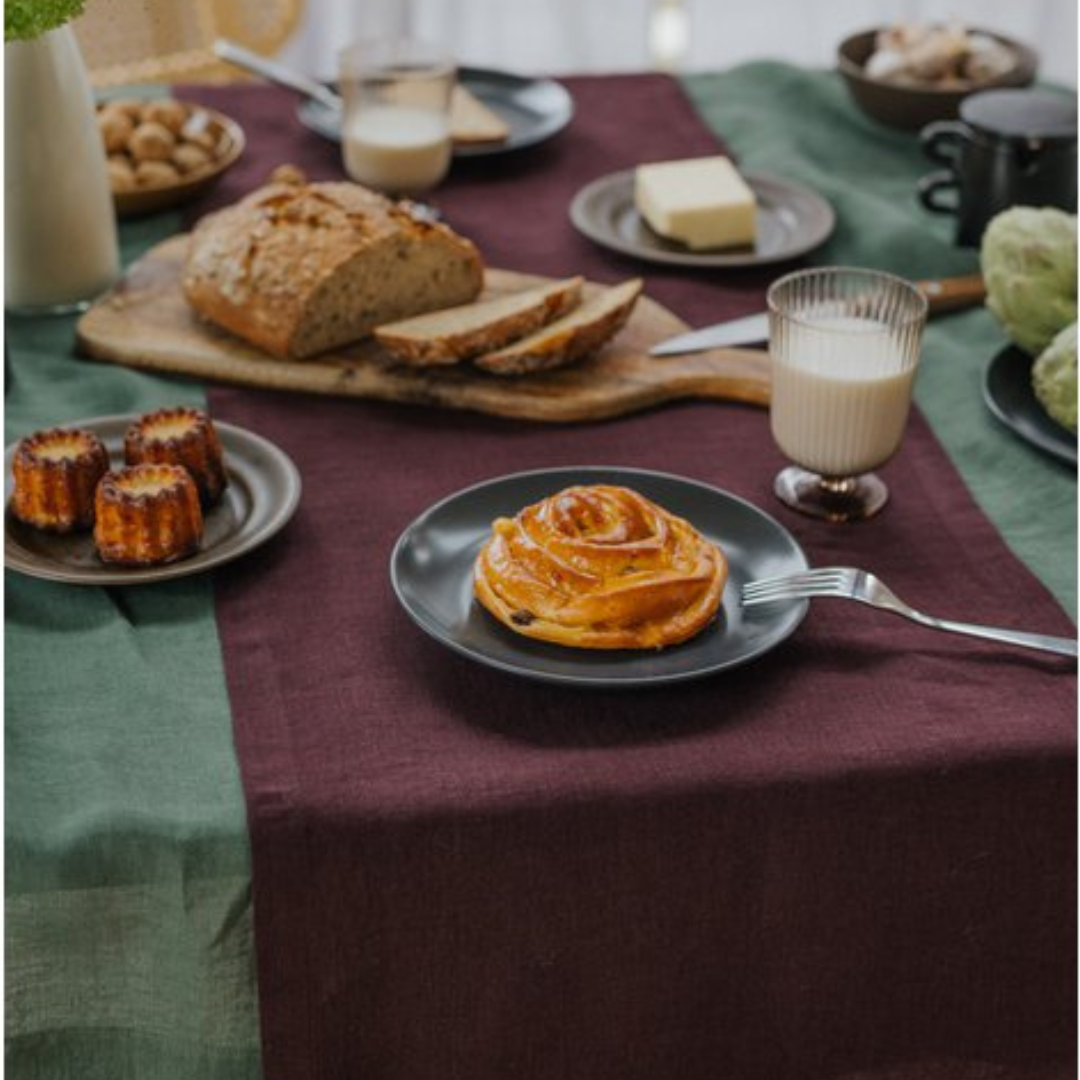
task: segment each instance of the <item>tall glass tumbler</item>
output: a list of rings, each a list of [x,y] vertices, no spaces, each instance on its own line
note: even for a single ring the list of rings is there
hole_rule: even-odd
[[[418,196],[441,182],[450,167],[452,152],[450,120],[451,95],[456,81],[456,67],[452,59],[432,46],[410,39],[360,41],[339,54],[339,79],[345,103],[342,131],[343,162],[350,178],[392,196]]]
[[[771,428],[776,444],[794,464],[777,475],[774,490],[782,502],[806,514],[838,522],[867,518],[879,511],[889,498],[886,484],[872,471],[883,464],[899,449],[906,425],[927,311],[926,299],[913,284],[887,273],[854,268],[834,267],[794,272],[774,282],[768,294],[772,367]]]

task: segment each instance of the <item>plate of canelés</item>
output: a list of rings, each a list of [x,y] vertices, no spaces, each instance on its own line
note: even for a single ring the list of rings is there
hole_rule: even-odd
[[[6,448],[5,566],[29,576],[75,584],[109,585],[154,582],[195,574],[230,562],[270,539],[288,523],[300,501],[301,481],[291,458],[267,439],[237,426],[212,420],[203,410],[180,405],[147,413],[94,417],[35,432]]]

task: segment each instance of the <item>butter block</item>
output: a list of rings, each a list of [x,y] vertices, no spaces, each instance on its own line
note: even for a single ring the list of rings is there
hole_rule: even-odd
[[[723,156],[710,157],[646,164],[635,169],[634,198],[637,210],[653,230],[663,236],[680,242],[695,250],[753,245],[756,237],[756,201],[753,193],[729,159]]]

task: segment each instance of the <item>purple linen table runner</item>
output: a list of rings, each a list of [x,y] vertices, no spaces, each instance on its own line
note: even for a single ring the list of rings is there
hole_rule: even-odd
[[[1070,635],[1073,627],[1044,589],[1004,547],[918,414],[886,475],[894,503],[875,521],[841,528],[801,519],[774,502],[770,483],[781,462],[762,410],[714,403],[680,404],[610,423],[556,428],[425,409],[213,387],[214,415],[257,431],[287,449],[304,475],[303,505],[282,536],[217,576],[218,615],[251,833],[260,1003],[266,1077],[492,1080],[822,1077],[918,1062],[1038,1063],[1073,1056],[1075,881],[1074,743],[1075,681],[1069,661],[931,632],[852,604],[817,602],[793,639],[759,662],[699,683],[640,693],[580,692],[522,681],[470,663],[423,636],[395,602],[387,570],[399,533],[431,503],[477,481],[519,470],[582,464],[628,465],[676,473],[721,487],[768,510],[798,537],[812,562],[873,568],[914,605],[953,617]],[[571,229],[566,205],[584,182],[637,161],[715,152],[718,146],[671,79],[646,76],[570,80],[578,114],[560,138],[514,156],[465,162],[435,199],[453,225],[477,242],[491,266],[612,281],[645,272],[648,293],[694,325],[756,310],[775,271],[732,276],[643,267],[596,248]],[[251,148],[213,197],[229,202],[287,160],[318,177],[340,176],[337,151],[297,125],[291,96],[267,87],[199,91],[243,123]]]

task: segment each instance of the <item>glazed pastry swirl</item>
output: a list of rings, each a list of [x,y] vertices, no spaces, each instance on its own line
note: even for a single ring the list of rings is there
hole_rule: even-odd
[[[526,636],[573,647],[597,649],[657,649],[686,640],[703,629],[716,615],[728,573],[724,555],[688,523],[630,489],[611,485],[574,486],[523,509],[513,519],[499,518],[493,523],[493,535],[478,556],[475,569],[475,593],[482,605],[506,626]]]

